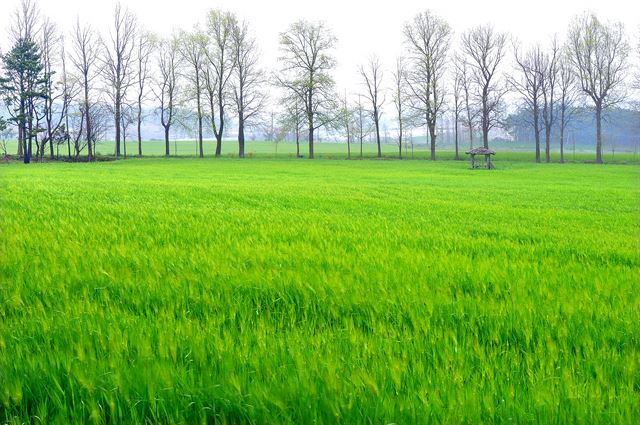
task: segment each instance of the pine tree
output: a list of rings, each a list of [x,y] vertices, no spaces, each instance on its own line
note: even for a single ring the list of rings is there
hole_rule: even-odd
[[[33,138],[37,136],[39,129],[34,124],[37,108],[41,107],[42,100],[46,98],[46,84],[49,77],[45,73],[39,49],[36,43],[27,37],[17,41],[11,50],[2,58],[4,73],[0,78],[0,93],[7,107],[12,114],[10,120],[18,125],[18,138],[23,147],[23,157],[25,165],[31,161]]]

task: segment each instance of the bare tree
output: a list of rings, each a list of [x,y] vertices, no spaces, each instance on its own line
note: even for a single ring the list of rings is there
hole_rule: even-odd
[[[555,121],[555,113],[556,107],[555,103],[557,91],[560,54],[560,48],[556,39],[554,36],[550,49],[544,56],[544,67],[542,75],[542,93],[543,105],[542,114],[545,130],[545,162],[550,163],[550,144],[551,134]]]
[[[602,115],[603,111],[623,101],[625,94],[622,89],[628,65],[627,61],[630,48],[625,36],[623,24],[619,22],[609,24],[601,23],[594,14],[586,14],[576,18],[569,28],[568,41],[569,57],[572,63],[582,91],[592,100],[595,109],[596,127],[596,163],[602,163]]]
[[[89,115],[84,110],[84,103],[82,100],[78,105],[77,111],[71,109],[68,117],[69,121],[69,127],[68,136],[73,142],[75,161],[79,160],[80,155],[85,148],[92,148],[95,155],[97,155],[96,144],[98,140],[103,139],[110,127],[109,123],[111,114],[110,108],[102,102],[92,102]],[[92,124],[91,139],[87,139],[86,134],[85,123],[87,116]],[[91,160],[92,156],[87,159]]]
[[[94,154],[98,154],[96,147],[97,142],[104,139],[110,130],[112,130],[113,119],[113,113],[112,106],[104,102],[96,102],[91,109],[91,120],[93,128],[92,133],[92,142],[94,146]]]
[[[471,150],[473,148],[474,134],[474,128],[479,112],[479,110],[474,102],[473,95],[473,85],[468,64],[466,58],[460,58],[459,56],[454,59],[456,70],[459,77],[463,95],[464,113],[461,117],[462,124],[467,128],[469,140],[469,146]]]
[[[284,111],[281,117],[280,122],[281,127],[293,132],[296,144],[296,157],[301,159],[300,146],[301,134],[305,125],[305,119],[304,106],[300,98],[291,93],[287,93],[290,95],[282,98],[279,103],[284,107]]]
[[[165,138],[165,155],[170,156],[170,144],[169,139],[171,127],[175,119],[179,61],[178,58],[178,40],[175,36],[174,38],[162,40],[159,44],[158,59],[158,65],[159,76],[155,93],[156,97],[160,103],[159,109],[161,125],[163,126]]]
[[[64,125],[64,122],[71,99],[65,85],[64,81],[56,82],[54,76],[60,61],[64,62],[64,49],[62,45],[62,38],[55,25],[48,19],[44,19],[40,33],[41,43],[42,60],[44,67],[46,91],[46,96],[43,100],[44,104],[43,110],[45,125],[46,126],[40,150],[40,158],[44,157],[46,144],[48,143],[50,148],[50,158],[54,159],[54,139]],[[63,79],[66,78],[63,72]]]
[[[127,147],[126,142],[129,134],[129,130],[136,121],[136,115],[134,111],[134,106],[131,104],[123,103],[121,110],[121,127],[122,143],[124,158],[127,159]]]
[[[402,159],[402,154],[403,138],[405,130],[405,117],[406,113],[405,108],[408,94],[406,85],[408,72],[406,62],[401,56],[396,59],[396,66],[393,75],[394,82],[393,93],[393,101],[396,111],[396,117],[398,125],[398,138],[399,158]]]
[[[78,75],[83,94],[83,101],[81,109],[84,116],[80,121],[82,125],[88,146],[88,158],[91,162],[93,155],[93,151],[92,144],[94,139],[91,118],[91,112],[92,104],[91,95],[93,88],[93,82],[97,74],[95,67],[98,57],[99,38],[89,25],[82,27],[78,19],[72,37],[72,44],[73,50],[70,58],[74,68]],[[77,148],[75,153],[79,154]]]
[[[243,21],[234,25],[232,32],[233,52],[235,59],[235,66],[232,81],[233,92],[238,122],[238,133],[239,157],[243,158],[245,153],[245,127],[257,124],[260,115],[264,108],[267,97],[263,89],[266,80],[265,75],[259,64],[259,52],[256,40],[249,32],[249,26],[247,22]]]
[[[459,150],[459,132],[461,117],[464,107],[464,77],[459,66],[455,66],[453,76],[453,85],[452,98],[453,102],[452,106],[454,130],[455,157],[456,161],[460,159]],[[456,62],[460,59],[456,58]]]
[[[16,44],[21,40],[30,40],[35,42],[40,29],[40,12],[37,6],[37,0],[22,0],[13,13],[13,18],[11,26],[9,28],[9,33],[12,43]],[[24,133],[22,126],[18,126],[18,141],[17,156],[23,156],[23,150],[24,140],[28,137]],[[13,120],[18,119],[13,114],[10,109],[9,112]]]
[[[204,157],[203,144],[203,115],[202,100],[203,82],[202,71],[205,67],[208,37],[197,28],[193,32],[180,34],[180,53],[183,60],[191,69],[185,73],[186,78],[189,82],[190,96],[196,103],[197,140],[198,142],[198,153],[201,158]]]
[[[505,48],[507,36],[503,33],[496,32],[491,25],[480,25],[469,30],[462,35],[462,48],[468,59],[468,65],[470,69],[470,77],[475,89],[474,94],[479,107],[479,115],[484,147],[488,148],[489,131],[501,121],[503,98],[507,91],[505,85],[501,84],[499,70],[499,66],[506,54]]]
[[[579,93],[577,89],[575,74],[571,68],[571,64],[565,54],[561,56],[559,63],[558,84],[558,107],[560,135],[560,162],[564,164],[564,150],[565,134],[567,127],[574,116],[576,111],[575,105]]]
[[[123,9],[119,1],[115,7],[113,18],[113,25],[109,34],[109,41],[104,43],[102,61],[102,72],[106,85],[106,92],[113,105],[115,136],[115,154],[116,160],[120,156],[122,108],[126,98],[128,89],[136,82],[134,78],[135,50],[135,45],[137,33],[137,19],[128,9]]]
[[[339,137],[344,137],[347,145],[347,159],[351,159],[351,145],[354,134],[354,112],[348,100],[346,90],[343,99],[341,99],[339,113],[339,117],[332,122],[332,127]]]
[[[430,140],[431,161],[436,159],[435,146],[436,148],[437,131],[436,124],[445,103],[444,78],[452,31],[448,23],[432,12],[428,10],[415,16],[412,22],[405,25],[404,34],[412,59],[412,67],[409,73],[408,85],[412,95],[411,108],[419,115],[423,117],[429,132]]]
[[[17,8],[14,10],[12,23],[9,29],[9,33],[14,44],[19,40],[30,40],[35,41],[38,37],[40,29],[40,12],[37,5],[37,0],[21,0],[21,1]]]
[[[82,87],[78,79],[73,76],[67,69],[67,60],[65,39],[63,38],[61,44],[62,48],[61,57],[62,82],[64,93],[64,102],[68,104],[65,115],[64,131],[63,135],[68,149],[68,158],[72,159],[71,146],[70,124],[69,122],[72,106],[81,92]]]
[[[529,122],[532,126],[534,131],[536,162],[540,162],[541,158],[540,141],[540,134],[541,130],[540,121],[540,113],[544,80],[545,66],[545,58],[540,45],[533,46],[524,53],[520,51],[518,46],[514,45],[514,57],[518,74],[510,76],[508,79],[511,85],[520,95],[525,109],[531,116]]]
[[[136,119],[137,129],[138,151],[138,156],[142,156],[142,135],[143,109],[143,104],[147,98],[147,84],[151,78],[150,65],[151,58],[156,44],[155,36],[147,32],[141,32],[138,37],[137,44],[137,52],[136,56],[137,64],[136,84],[137,90],[137,108]]]
[[[337,63],[331,53],[337,40],[323,23],[314,23],[302,20],[291,25],[287,31],[280,34],[280,48],[282,55],[278,58],[281,65],[281,72],[275,76],[276,82],[279,86],[292,93],[300,99],[304,107],[308,129],[309,158],[314,159],[314,132],[321,127],[331,122],[335,117],[334,111],[335,107],[334,81],[331,72]]]
[[[362,96],[358,94],[358,100],[355,106],[355,111],[354,111],[356,123],[356,133],[360,146],[360,158],[363,159],[363,143],[365,138],[369,135],[371,130],[371,126],[367,119],[367,113],[365,108],[362,102]]]
[[[216,139],[216,146],[215,157],[221,156],[222,141],[226,123],[226,108],[231,102],[231,95],[229,87],[229,83],[235,64],[235,59],[233,53],[233,47],[232,32],[237,20],[233,13],[216,10],[211,10],[207,16],[208,35],[210,42],[206,54],[209,63],[205,70],[205,86],[208,97],[212,130]]]
[[[81,101],[78,106],[77,112],[70,112],[66,123],[68,127],[68,139],[73,141],[74,160],[78,160],[81,152],[85,146],[90,146],[91,144],[88,139],[82,137],[85,132],[84,126],[87,115],[84,110],[84,105]]]
[[[378,158],[382,158],[380,134],[380,122],[382,115],[382,109],[385,99],[381,89],[383,74],[382,69],[382,65],[378,57],[374,56],[370,58],[366,67],[361,65],[359,68],[359,72],[363,80],[366,90],[364,95],[370,103],[370,107],[369,112],[373,121],[377,146],[377,154]]]
[[[61,82],[63,93],[62,102],[67,105],[65,109],[64,118],[64,122],[58,131],[59,135],[62,135],[62,140],[58,140],[60,144],[67,143],[68,154],[68,158],[72,159],[71,146],[70,127],[69,122],[72,106],[80,91],[80,87],[78,83],[78,79],[71,77],[67,69],[67,58],[65,40],[64,36],[61,36],[60,45],[61,71]]]

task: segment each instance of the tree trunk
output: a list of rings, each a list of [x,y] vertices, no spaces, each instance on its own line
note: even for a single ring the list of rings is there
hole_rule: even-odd
[[[437,134],[436,136],[435,122],[428,124],[428,126],[430,139],[430,160],[436,160],[436,140]]]
[[[561,125],[560,130],[560,163],[564,163],[564,125]]]
[[[69,116],[68,111],[67,109],[65,116],[65,138],[67,142],[68,150],[68,156],[70,160],[71,158],[71,149],[69,133],[69,122],[68,118]]]
[[[535,157],[536,163],[540,163],[541,161],[540,144],[540,138],[539,119],[538,112],[537,108],[534,107],[534,130],[535,136],[534,134],[535,140]]]
[[[30,156],[28,152],[29,152],[27,144],[27,140],[25,139],[23,143],[23,160],[24,164],[29,164],[30,162]]]
[[[84,79],[85,86],[84,87],[85,100],[84,98],[85,108],[86,130],[87,143],[88,147],[88,160],[91,161],[93,156],[92,143],[92,134],[91,121],[89,107],[89,99],[88,80],[88,76],[85,74]]]
[[[399,159],[402,159],[402,155],[403,131],[403,126],[402,122],[401,113],[399,115]]]
[[[602,107],[601,103],[597,103],[596,106],[596,163],[601,164],[603,163],[602,156],[602,127],[601,123],[602,113]]]
[[[219,114],[218,113],[219,119],[219,130],[216,136],[216,147],[215,156],[218,157],[221,155],[222,140],[224,129],[224,102],[222,94],[222,86],[219,86],[218,106]],[[214,119],[212,114],[212,116],[212,122]]]
[[[23,133],[21,125],[18,125],[18,140],[17,153],[18,157],[22,157],[23,155],[23,145],[24,141]]]
[[[203,130],[202,115],[201,100],[201,96],[200,89],[198,88],[196,95],[197,99],[197,105],[198,127],[198,134],[199,150],[199,154],[200,158],[204,158],[203,143]],[[196,83],[199,88],[200,87],[199,78]],[[199,70],[196,70],[196,76],[198,76]]]
[[[551,128],[549,125],[545,125],[545,161],[546,163],[550,163],[550,146]]]
[[[51,126],[49,122],[48,124],[48,136],[50,148],[50,159],[54,160],[53,159],[55,158],[53,142],[53,136],[51,133]]]
[[[221,133],[220,135],[216,135],[216,145],[215,156],[218,157],[221,155],[222,138]]]
[[[34,139],[35,141],[36,147],[39,148],[38,152],[38,159],[41,163],[42,162],[44,158],[46,149],[46,140],[44,140],[40,143],[37,134]]]
[[[165,126],[164,128],[165,132],[165,156],[170,156],[170,152],[169,133],[170,128],[169,126]]]
[[[375,123],[376,133],[377,146],[378,152],[378,158],[381,158],[382,156],[381,149],[381,145],[379,129],[379,121],[376,117]],[[377,111],[376,109],[376,113],[377,115]]]
[[[488,105],[488,82],[483,89],[482,100],[482,110],[483,114],[482,119],[483,144],[483,146],[487,149],[489,148],[488,141],[488,136],[490,125],[490,116],[489,118],[490,111]]]
[[[119,160],[121,148],[120,142],[121,144],[121,113],[120,109],[121,107],[119,98],[119,94],[116,94],[115,109],[115,145],[116,143],[115,152],[115,158]]]
[[[309,159],[314,159],[314,129],[312,125],[310,125],[308,130],[309,138]]]
[[[458,123],[458,118],[456,115],[454,126],[455,126],[454,131],[455,152],[455,160],[459,160],[460,159],[459,154],[459,143],[458,136],[459,138]]]
[[[241,117],[239,117],[238,124],[238,136],[239,152],[239,156],[240,158],[244,158],[245,154],[245,144],[244,123],[244,119]]]
[[[141,132],[142,112],[142,108],[140,98],[138,104],[137,124],[137,128],[138,148],[138,156],[142,157],[142,141]]]
[[[350,138],[348,134],[347,139],[348,156],[347,160],[348,159],[351,159],[351,155]]]
[[[484,148],[488,149],[489,148],[488,137],[489,131],[488,126],[484,126],[483,129],[483,144]]]
[[[296,129],[296,157],[299,158],[300,158],[300,152],[299,137],[300,131],[298,127]]]
[[[28,144],[26,147],[24,162],[26,164],[30,163],[30,161],[32,154],[32,143],[33,145],[32,137],[32,133],[33,129],[32,126],[31,117],[29,117],[28,130]]]
[[[55,158],[53,142],[53,133],[52,125],[53,115],[52,111],[53,105],[52,97],[52,91],[49,85],[47,99],[45,99],[46,110],[45,111],[45,116],[47,125],[47,129],[46,138],[48,140],[50,153],[50,159],[52,160]],[[43,144],[43,152],[42,157],[44,157],[45,146]]]

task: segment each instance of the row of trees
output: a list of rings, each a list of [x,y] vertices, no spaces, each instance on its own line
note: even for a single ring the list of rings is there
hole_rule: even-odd
[[[357,69],[362,84],[356,95],[338,95],[333,74],[337,63],[333,54],[337,41],[326,24],[301,20],[280,34],[280,68],[270,76],[260,65],[260,49],[248,23],[229,12],[213,10],[191,31],[181,31],[165,39],[145,31],[132,13],[117,3],[106,37],[79,21],[70,33],[64,34],[47,17],[42,17],[34,0],[24,0],[15,13],[10,33],[12,49],[2,56],[0,93],[10,116],[0,122],[4,128],[12,124],[17,128],[18,154],[28,163],[33,155],[54,157],[54,148],[66,145],[68,156],[78,158],[85,149],[89,160],[94,158],[96,142],[111,132],[115,139],[114,157],[126,156],[126,141],[135,125],[138,155],[142,156],[143,122],[151,109],[164,129],[165,153],[170,156],[171,129],[177,124],[195,130],[199,156],[204,156],[204,133],[212,133],[216,140],[215,156],[219,156],[232,116],[237,126],[239,156],[244,157],[246,130],[264,124],[267,106],[279,105],[279,125],[295,137],[300,157],[300,140],[307,139],[309,158],[313,158],[317,129],[324,128],[347,141],[349,158],[353,142],[361,145],[370,134],[376,142],[378,156],[382,156],[381,127],[384,111],[392,105],[400,157],[407,133],[418,126],[426,129],[432,160],[436,158],[440,122],[446,112],[453,116],[456,159],[463,134],[467,133],[471,147],[477,134],[488,149],[491,130],[503,126],[509,97],[514,98],[519,109],[526,112],[535,135],[536,161],[540,162],[543,136],[545,161],[550,161],[551,139],[558,132],[561,158],[564,162],[565,131],[577,106],[590,102],[594,110],[596,126],[596,162],[602,162],[602,112],[624,101],[628,90],[630,46],[621,23],[606,24],[590,13],[573,20],[564,43],[554,37],[548,45],[523,46],[489,25],[480,25],[464,32],[457,40],[449,23],[429,10],[418,14],[404,26],[405,54],[397,58],[389,79],[383,63],[375,56]],[[278,87],[279,99],[268,98],[269,89]],[[512,56],[513,69],[508,70],[508,57]],[[639,75],[632,84],[640,85]]]
[[[197,117],[199,152],[203,157],[203,129],[207,121],[217,140],[216,157],[221,154],[222,140],[231,110],[239,124],[240,155],[244,156],[244,128],[256,122],[265,104],[266,75],[259,65],[258,46],[247,24],[228,12],[210,11],[206,19],[206,31],[196,27],[192,32],[180,32],[168,39],[161,39],[141,28],[135,16],[117,3],[109,33],[103,38],[90,26],[77,22],[70,34],[70,40],[49,20],[41,17],[35,0],[24,0],[14,16],[14,24],[10,30],[13,46],[2,58],[3,72],[0,81],[0,92],[10,116],[8,120],[17,126],[18,153],[28,164],[33,154],[34,145],[38,157],[44,157],[48,145],[50,158],[54,158],[54,144],[67,144],[69,157],[73,148],[76,159],[86,148],[89,161],[93,159],[96,143],[111,129],[115,138],[115,158],[126,155],[126,139],[134,122],[137,130],[138,155],[142,155],[142,125],[149,104],[155,104],[160,121],[165,131],[166,156],[170,154],[170,129],[181,119],[180,109],[193,109]]]
[[[552,129],[559,128],[561,158],[564,162],[565,131],[578,105],[587,100],[592,102],[596,124],[596,162],[602,163],[602,112],[626,99],[625,82],[628,76],[630,47],[621,23],[604,24],[592,13],[579,17],[570,25],[566,42],[562,45],[555,36],[548,47],[537,45],[524,49],[516,42],[511,42],[515,65],[512,73],[503,72],[505,59],[509,53],[508,36],[487,25],[480,25],[463,33],[455,50],[452,30],[447,22],[430,11],[417,14],[403,29],[407,55],[397,59],[393,77],[392,97],[398,129],[399,156],[402,156],[403,137],[407,128],[418,126],[428,129],[431,159],[436,159],[437,124],[447,109],[453,113],[454,121],[456,158],[459,158],[459,128],[466,127],[472,147],[475,130],[479,130],[484,148],[489,148],[489,133],[495,127],[504,125],[507,94],[518,93],[519,107],[527,111],[534,129],[537,162],[541,161],[541,131],[545,133],[545,160],[549,163]],[[330,53],[336,41],[324,25],[298,22],[281,36],[283,67],[276,82],[290,93],[285,102],[296,105],[294,110],[287,110],[295,123],[300,122],[300,109],[308,127],[309,155],[313,157],[313,132],[319,127],[332,123],[343,130],[344,137],[350,142],[354,136],[362,143],[364,130],[362,96],[369,105],[363,110],[371,122],[367,127],[374,133],[380,157],[380,122],[385,101],[383,86],[383,66],[375,56],[358,70],[365,90],[353,106],[345,98],[340,109],[336,107],[333,81],[330,71],[336,65]],[[339,115],[332,112],[337,109],[343,110]]]

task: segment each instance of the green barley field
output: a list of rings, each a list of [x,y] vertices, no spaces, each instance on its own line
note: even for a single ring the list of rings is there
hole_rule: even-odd
[[[0,423],[326,424],[448,424],[469,423],[640,424],[640,167],[636,164],[541,164],[496,158],[496,171],[469,170],[466,161],[299,160],[283,158],[162,158],[90,163],[0,164]]]

